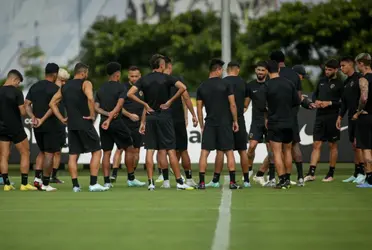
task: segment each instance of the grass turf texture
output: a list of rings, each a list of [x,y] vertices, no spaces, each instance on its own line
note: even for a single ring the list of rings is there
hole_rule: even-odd
[[[162,190],[159,183],[155,192],[150,192],[145,188],[126,188],[126,173],[120,170],[118,182],[112,190],[104,193],[88,193],[89,176],[87,171],[83,171],[79,179],[84,191],[80,193],[72,193],[71,182],[67,172],[61,172],[60,177],[67,183],[54,186],[60,189],[54,193],[38,192],[22,192],[18,190],[6,193],[0,190],[0,211],[2,215],[2,227],[0,227],[1,243],[0,249],[9,249],[13,250],[49,248],[54,250],[65,249],[93,250],[98,249],[127,249],[146,250],[151,249],[204,250],[211,249],[216,226],[221,198],[221,189],[213,189],[188,191]],[[321,179],[329,167],[322,163],[317,170],[318,178],[315,182],[307,184],[304,188],[294,187],[289,190],[278,190],[263,188],[253,183],[252,189],[234,190],[232,194],[230,236],[230,250],[251,249],[269,250],[312,249],[343,250],[356,248],[361,249],[368,249],[372,242],[370,227],[372,220],[372,189],[357,189],[354,184],[345,184],[340,181],[352,174],[353,164],[338,164],[334,183],[321,183]],[[18,189],[20,179],[16,172],[12,172],[13,179]],[[141,169],[137,175],[139,179],[145,181],[147,177]],[[211,180],[212,166],[206,179]],[[197,181],[197,172],[195,168],[194,176]],[[239,172],[237,179],[242,178]],[[295,171],[292,179],[296,179]],[[102,184],[102,176],[98,180]],[[33,171],[29,180],[32,181]]]

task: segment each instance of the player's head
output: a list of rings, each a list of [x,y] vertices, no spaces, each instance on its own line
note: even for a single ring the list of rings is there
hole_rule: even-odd
[[[59,66],[57,64],[53,63],[48,63],[45,68],[45,77],[49,80],[53,82],[55,82],[57,79],[58,74],[59,70]]]
[[[156,70],[162,72],[164,72],[165,68],[165,63],[164,56],[159,54],[154,54],[150,59],[150,66],[152,70]]]
[[[330,79],[335,77],[337,73],[339,67],[339,63],[338,60],[334,59],[329,59],[325,64],[325,73],[326,77]]]
[[[58,76],[56,82],[57,85],[60,86],[64,85],[66,82],[70,77],[70,75],[67,70],[66,70],[62,68],[60,68],[58,72]]]
[[[131,84],[135,84],[141,76],[140,69],[136,66],[131,66],[130,68],[129,66],[128,73],[128,79]]]
[[[285,56],[283,52],[279,50],[271,52],[270,56],[270,60],[276,61],[278,63],[284,63],[285,59]]]
[[[13,69],[8,72],[7,77],[6,84],[12,85],[18,87],[21,82],[23,81],[23,77],[21,73],[18,70],[14,69]]]
[[[173,68],[172,61],[168,56],[164,56],[165,66],[165,68],[164,73],[170,75],[172,74]]]
[[[292,67],[292,70],[296,72],[300,78],[302,81],[303,79],[308,77],[305,67],[302,65],[296,65]]]
[[[372,68],[371,67],[371,55],[367,53],[360,53],[355,59],[355,61],[357,65],[358,70],[363,73],[368,69]]]
[[[223,71],[223,66],[225,63],[221,59],[215,58],[210,61],[209,68],[210,74],[212,74],[217,77],[222,77]]]
[[[265,61],[260,61],[256,64],[255,71],[255,72],[257,80],[262,81],[264,81],[266,78],[268,73],[267,66],[267,62]]]
[[[267,69],[270,75],[271,74],[275,74],[279,73],[279,65],[277,61],[273,60],[268,60],[267,63]]]
[[[79,62],[79,63],[76,64],[74,68],[74,73],[75,77],[77,77],[81,79],[85,79],[84,80],[88,78],[89,72],[89,66],[85,64]]]
[[[236,76],[239,75],[240,71],[240,64],[236,61],[232,61],[228,63],[227,67],[227,71],[228,75],[232,75]]]
[[[350,56],[345,56],[341,58],[340,62],[340,66],[341,70],[345,75],[349,75],[349,74],[354,72],[354,58]]]
[[[121,65],[119,63],[115,62],[111,62],[107,64],[106,68],[106,72],[109,77],[111,81],[119,82],[121,77]]]

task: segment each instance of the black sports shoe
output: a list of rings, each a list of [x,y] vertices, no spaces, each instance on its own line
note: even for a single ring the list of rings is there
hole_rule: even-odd
[[[199,183],[197,188],[203,190],[205,190],[205,184],[206,183],[202,182],[200,183]]]
[[[52,178],[54,177],[50,178],[50,183],[62,184],[65,182],[61,180],[56,177]]]
[[[116,178],[118,177],[114,176],[111,176],[110,179],[111,183],[115,183],[116,182]]]
[[[235,183],[230,183],[229,188],[232,189],[241,189],[241,187]]]
[[[290,184],[289,180],[288,180],[284,182],[280,181],[279,184],[278,182],[275,188],[278,189],[288,189],[290,188]]]

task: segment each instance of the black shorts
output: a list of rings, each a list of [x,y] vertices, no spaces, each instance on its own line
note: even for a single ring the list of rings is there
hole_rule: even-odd
[[[268,131],[268,135],[267,137],[269,141],[278,142],[282,143],[287,144],[291,143],[293,140],[293,128],[278,128],[270,126],[269,125]]]
[[[338,119],[338,114],[330,114],[332,115],[327,115],[317,116],[315,122],[313,132],[313,139],[314,141],[333,142],[340,140],[340,132],[337,128],[336,125],[337,117]]]
[[[112,121],[108,129],[106,130],[102,129],[100,125],[100,133],[101,147],[103,151],[111,151],[113,148],[115,143],[118,149],[125,149],[133,145],[130,129],[127,127],[122,119],[119,119]]]
[[[293,128],[293,143],[297,143],[301,142],[301,140],[299,132],[299,127],[297,118],[296,116]]]
[[[147,116],[147,118],[144,138],[145,148],[151,150],[172,150],[176,149],[176,139],[173,122],[171,116],[167,117],[151,117]]]
[[[233,150],[234,148],[234,134],[232,129],[232,125],[209,126],[206,124],[203,131],[201,148],[204,150],[213,151],[213,150],[226,151]]]
[[[252,122],[249,133],[249,140],[252,140],[257,141],[260,143],[264,142],[266,137],[267,137],[267,130],[264,124]]]
[[[98,151],[101,149],[99,136],[92,124],[92,127],[86,130],[70,130],[69,129],[68,134],[69,154],[79,154],[93,152]]]
[[[135,148],[139,148],[143,146],[143,135],[139,133],[140,122],[134,122],[127,118],[125,118],[123,119],[126,125],[129,129],[130,131],[130,135],[132,139],[133,147]]]
[[[353,144],[356,137],[356,127],[357,129],[356,121],[351,119],[351,117],[348,121],[348,131],[349,141]]]
[[[3,131],[5,132],[0,131],[0,141],[5,141],[14,142],[12,143],[17,144],[23,141],[27,138],[27,136],[24,130],[25,129],[21,129],[18,133],[10,133]]]
[[[239,127],[239,131],[235,133],[233,133],[234,137],[234,150],[240,151],[243,150],[247,150],[247,141],[248,143],[247,132],[244,117],[243,118],[239,118],[238,123]]]
[[[356,123],[357,128],[356,131],[356,140],[357,148],[359,148],[363,150],[372,150],[372,115],[368,114],[369,115],[360,115]]]
[[[35,138],[40,151],[42,152],[53,153],[60,152],[65,143],[65,136],[62,132],[57,130],[57,131],[44,132],[34,131]]]
[[[188,144],[188,139],[187,130],[186,126],[185,121],[174,121],[174,126],[176,141],[176,150],[181,152],[187,150]]]

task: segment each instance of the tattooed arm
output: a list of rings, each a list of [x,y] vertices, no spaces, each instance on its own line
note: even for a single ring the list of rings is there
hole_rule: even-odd
[[[353,120],[358,119],[359,115],[365,113],[367,113],[362,109],[364,109],[368,100],[369,86],[369,84],[366,78],[360,78],[359,81],[360,92],[360,96],[358,108],[357,112],[354,114],[353,119]]]

